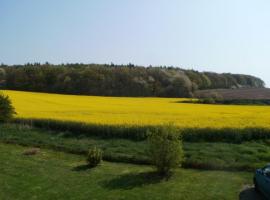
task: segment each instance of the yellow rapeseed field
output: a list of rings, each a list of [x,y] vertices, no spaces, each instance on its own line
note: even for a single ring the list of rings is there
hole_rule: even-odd
[[[225,105],[212,105],[192,104],[178,103],[184,99],[170,98],[137,98],[115,97],[79,96],[27,92],[11,91],[2,91],[6,94],[9,95],[16,109],[17,117],[28,118],[40,118],[78,121],[103,124],[130,124],[134,125],[159,124],[170,122],[182,127],[214,127],[218,128],[225,127],[270,127],[270,106],[247,106]]]

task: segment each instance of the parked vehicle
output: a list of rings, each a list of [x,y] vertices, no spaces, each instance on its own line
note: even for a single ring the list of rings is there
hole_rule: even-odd
[[[270,164],[261,169],[257,169],[255,173],[254,180],[255,190],[258,192],[262,193],[266,198],[270,200]]]

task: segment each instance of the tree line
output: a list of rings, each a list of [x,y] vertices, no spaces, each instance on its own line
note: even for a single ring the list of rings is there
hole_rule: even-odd
[[[191,97],[194,91],[204,89],[237,88],[249,87],[252,88],[260,88],[264,87],[264,82],[260,79],[256,77],[248,75],[225,73],[221,74],[210,72],[200,72],[193,70],[188,70],[171,67],[157,67],[147,66],[149,67],[136,66],[132,64],[125,65],[103,64],[63,64],[55,65],[47,63],[43,64],[37,63],[30,63],[23,65],[15,65],[9,66],[4,64],[0,65],[0,85],[2,89],[42,92],[70,94],[97,95],[104,96],[146,96],[169,97]]]

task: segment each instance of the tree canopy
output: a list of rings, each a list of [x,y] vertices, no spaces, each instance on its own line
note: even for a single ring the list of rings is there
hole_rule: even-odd
[[[146,96],[169,97],[191,97],[194,91],[198,89],[240,88],[246,87],[259,88],[264,87],[264,82],[260,79],[256,77],[248,75],[234,74],[225,73],[221,74],[210,72],[200,72],[193,70],[186,70],[178,68],[168,67],[148,67],[136,66],[132,64],[125,65],[103,64],[63,64],[55,65],[47,63],[43,64],[35,63],[31,64],[29,63],[24,65],[17,65],[9,66],[1,64],[0,69],[0,87],[5,89],[29,91],[57,93],[70,94],[96,95],[107,96]]]

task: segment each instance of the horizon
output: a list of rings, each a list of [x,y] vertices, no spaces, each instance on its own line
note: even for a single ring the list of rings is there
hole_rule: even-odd
[[[251,0],[246,1],[240,0],[236,2],[232,0],[208,1],[200,2],[194,0],[188,1],[171,0],[170,2],[162,0],[136,1],[125,1],[121,0],[110,2],[105,0],[91,1],[80,0],[75,2],[61,0],[55,1],[37,2],[33,0],[27,0],[23,2],[16,0],[0,2],[0,25],[1,31],[0,44],[0,62],[8,65],[38,62],[43,63],[47,61],[51,63],[109,63],[120,64],[129,62],[139,66],[171,66],[199,71],[209,71],[219,73],[245,74],[255,76],[262,79],[268,88],[270,85],[268,53],[270,49],[270,23],[269,2],[262,0],[255,2]]]

